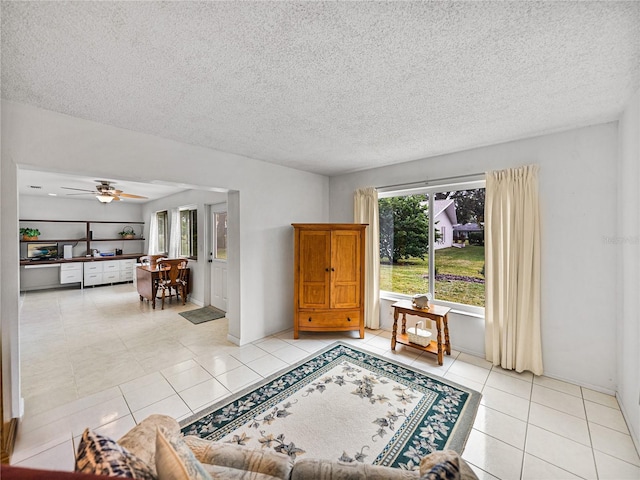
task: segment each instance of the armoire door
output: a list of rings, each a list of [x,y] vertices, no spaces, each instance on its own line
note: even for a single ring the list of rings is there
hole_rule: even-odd
[[[361,274],[360,259],[361,231],[337,230],[331,233],[331,245],[330,292],[331,308],[356,308],[360,306]]]
[[[329,308],[330,292],[331,242],[331,231],[300,231],[299,244],[300,251],[299,260],[299,308]]]

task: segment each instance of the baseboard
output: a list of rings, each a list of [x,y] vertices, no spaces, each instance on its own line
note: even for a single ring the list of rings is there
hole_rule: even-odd
[[[240,345],[240,339],[230,334],[227,335],[227,340],[232,343],[236,345]]]
[[[640,452],[640,438],[636,435],[638,434],[627,419],[631,418],[627,413],[624,403],[621,400],[620,396],[616,392],[616,398],[620,407],[622,414],[637,452]]]
[[[15,443],[17,432],[18,418],[13,418],[8,422],[3,425],[2,434],[0,456],[0,463],[9,464]]]

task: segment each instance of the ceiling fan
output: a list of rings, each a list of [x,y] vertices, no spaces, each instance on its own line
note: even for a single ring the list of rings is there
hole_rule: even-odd
[[[98,200],[103,203],[109,203],[114,200],[119,201],[123,198],[142,199],[146,199],[149,197],[125,193],[121,190],[119,190],[112,186],[115,182],[100,180],[94,180],[99,183],[95,186],[95,190],[90,190],[67,187],[60,187],[63,189],[74,190],[84,192],[82,193],[71,193],[66,195],[86,195],[90,194],[95,195]]]

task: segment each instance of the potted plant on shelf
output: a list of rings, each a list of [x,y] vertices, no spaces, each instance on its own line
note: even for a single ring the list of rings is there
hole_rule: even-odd
[[[38,236],[39,236],[41,232],[36,228],[20,228],[19,232],[22,236],[23,240],[28,241],[38,240]]]
[[[117,233],[124,239],[131,239],[135,238],[135,232],[131,226],[127,226],[121,231]]]

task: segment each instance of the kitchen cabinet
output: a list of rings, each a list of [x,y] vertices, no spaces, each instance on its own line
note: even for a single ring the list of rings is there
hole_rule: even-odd
[[[135,259],[125,259],[121,260],[106,260],[87,262],[84,263],[84,286],[90,286],[123,282],[133,281],[133,274],[135,263]]]
[[[367,224],[294,224],[294,338],[298,338],[300,331],[344,331],[359,330],[360,338],[364,338],[364,273],[365,231]]]

